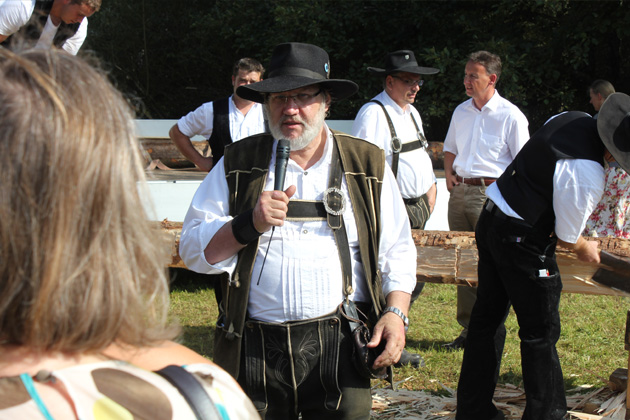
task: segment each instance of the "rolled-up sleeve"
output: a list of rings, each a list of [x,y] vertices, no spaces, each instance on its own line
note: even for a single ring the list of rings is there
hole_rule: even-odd
[[[200,185],[194,196],[184,221],[180,240],[179,253],[186,266],[193,271],[208,274],[217,274],[225,271],[231,274],[235,267],[237,259],[237,255],[215,264],[210,264],[206,261],[204,253],[205,249],[215,234],[226,223],[233,219],[229,214],[229,192],[224,171],[223,158],[213,168]]]
[[[605,176],[603,167],[597,162],[581,159],[561,159],[556,164],[554,175],[553,206],[556,217],[555,226],[555,232],[558,238],[568,243],[576,243],[584,230],[587,220],[603,195],[605,184]]]
[[[385,296],[394,291],[412,292],[416,284],[416,269],[417,251],[413,240],[406,210],[391,169],[386,165],[381,196],[381,231],[379,255],[379,267],[382,273],[383,281],[383,292]]]

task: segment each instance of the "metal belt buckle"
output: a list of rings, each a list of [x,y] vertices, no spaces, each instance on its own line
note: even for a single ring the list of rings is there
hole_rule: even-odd
[[[423,148],[427,149],[428,147],[428,142],[426,138],[422,132],[420,131],[418,131],[418,139],[421,143]]]
[[[335,187],[331,187],[326,190],[324,194],[323,201],[324,207],[327,213],[335,216],[339,216],[345,212],[346,201],[341,189]]]
[[[397,137],[393,137],[391,143],[391,145],[393,152],[398,153],[400,152],[402,148],[402,144],[401,140]]]

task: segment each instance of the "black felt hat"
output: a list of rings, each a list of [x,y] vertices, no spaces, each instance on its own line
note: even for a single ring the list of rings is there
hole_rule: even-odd
[[[330,66],[329,57],[326,51],[314,45],[302,43],[284,43],[275,47],[268,69],[267,77],[262,81],[247,85],[239,86],[236,91],[237,95],[244,99],[260,103],[264,102],[265,94],[269,93],[282,92],[313,85],[319,85],[328,91],[334,100],[343,99],[357,92],[358,86],[350,80],[336,79],[330,79]]]
[[[408,50],[401,50],[389,53],[385,56],[385,69],[380,68],[370,67],[367,68],[369,72],[381,75],[387,75],[399,72],[406,72],[414,74],[421,74],[426,75],[439,73],[439,69],[430,67],[423,67],[419,66],[412,51]]]
[[[599,112],[597,120],[597,125],[599,134],[605,146],[615,159],[626,172],[630,172],[630,96],[623,93],[613,93],[606,99]]]

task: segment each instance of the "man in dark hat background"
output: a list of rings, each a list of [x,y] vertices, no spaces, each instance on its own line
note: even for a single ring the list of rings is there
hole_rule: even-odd
[[[355,367],[354,344],[346,311],[354,301],[374,328],[369,346],[377,357],[366,365],[379,374],[398,360],[404,347],[410,294],[415,285],[416,252],[402,199],[382,151],[372,143],[341,133],[332,133],[323,120],[333,101],[353,95],[359,88],[350,80],[330,79],[330,64],[327,52],[311,44],[287,43],[275,47],[265,80],[237,88],[238,96],[263,104],[271,133],[253,136],[227,146],[223,157],[204,180],[193,199],[182,230],[180,253],[188,268],[205,273],[229,272],[231,278],[222,283],[222,300],[215,341],[214,361],[236,377],[264,419],[331,419],[369,419],[371,406],[370,376],[360,374],[361,363]],[[285,183],[282,163],[288,153]],[[286,149],[285,140],[290,144],[290,155]]]
[[[401,50],[386,54],[384,68],[368,67],[368,71],[383,78],[383,91],[362,107],[353,122],[352,135],[365,139],[375,144],[385,151],[386,158],[395,176],[405,204],[412,229],[423,229],[435,206],[437,188],[431,160],[426,150],[428,144],[424,134],[420,114],[413,105],[423,83],[422,75],[438,74],[439,69],[419,66],[412,51],[408,50]],[[424,364],[420,355],[411,353],[404,350],[400,360],[395,366],[408,365],[418,368]],[[412,304],[420,294],[424,283],[418,283],[412,294]]]
[[[560,332],[559,304],[562,284],[555,256],[556,242],[573,251],[581,261],[600,263],[597,242],[585,240],[581,235],[587,219],[604,191],[604,154],[607,149],[625,170],[630,169],[630,96],[618,93],[610,96],[602,106],[598,120],[583,112],[567,112],[553,118],[534,134],[499,179],[486,190],[488,197],[476,228],[476,238],[479,254],[477,299],[471,317],[458,388],[456,419],[504,419],[492,402],[498,376],[506,331],[501,328],[511,304],[518,319],[526,404],[523,419],[563,420],[567,409],[561,365],[555,348]]]
[[[504,171],[529,138],[528,121],[522,112],[513,104],[499,95],[496,86],[500,76],[502,64],[499,56],[486,51],[479,51],[471,54],[465,67],[464,82],[466,94],[471,98],[458,106],[454,111],[444,145],[444,163],[446,186],[450,193],[448,211],[449,230],[454,231],[474,231],[486,197],[485,191]],[[457,321],[464,329],[454,341],[443,346],[454,351],[464,347],[471,313],[476,298],[476,288],[461,285],[457,291]]]

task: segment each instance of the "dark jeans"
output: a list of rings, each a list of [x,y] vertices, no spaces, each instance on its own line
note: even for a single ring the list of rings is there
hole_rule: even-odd
[[[514,307],[520,330],[523,381],[526,394],[526,407],[522,419],[551,420],[562,419],[566,412],[566,402],[561,367],[555,346],[560,334],[559,302],[562,285],[555,257],[556,238],[550,236],[550,226],[528,226],[523,222],[483,210],[476,228],[476,238],[479,255],[477,300],[473,308],[458,387],[456,420],[485,420],[493,418],[497,412],[492,400],[498,377],[505,338],[500,328],[509,310],[510,304]]]

